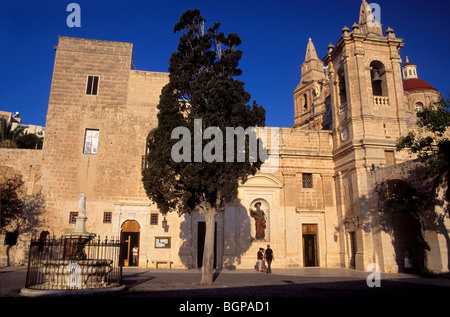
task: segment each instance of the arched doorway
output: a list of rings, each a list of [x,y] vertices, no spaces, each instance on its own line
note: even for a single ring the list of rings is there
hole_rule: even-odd
[[[121,229],[121,241],[125,245],[122,251],[122,257],[124,262],[124,266],[139,266],[139,255],[140,249],[139,251],[140,231],[140,226],[138,222],[134,220],[127,220],[122,224]]]
[[[390,179],[378,185],[378,197],[381,197],[384,211],[380,222],[380,226],[383,231],[390,233],[394,250],[395,259],[397,263],[399,272],[416,273],[422,272],[425,266],[426,250],[429,250],[429,246],[424,237],[422,222],[425,218],[420,214],[423,208],[420,204],[422,193],[412,186],[407,181],[400,179]]]

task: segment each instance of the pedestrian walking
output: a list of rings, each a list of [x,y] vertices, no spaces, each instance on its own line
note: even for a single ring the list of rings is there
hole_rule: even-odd
[[[271,268],[271,264],[274,259],[273,252],[272,248],[271,250],[269,243],[267,246],[267,249],[265,251],[265,259],[267,262],[267,266],[266,273],[272,273]]]
[[[264,264],[264,250],[263,248],[259,248],[257,255],[258,265],[258,272],[264,272],[263,266]]]

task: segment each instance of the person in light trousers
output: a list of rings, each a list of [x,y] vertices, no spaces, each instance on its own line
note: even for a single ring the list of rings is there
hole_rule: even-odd
[[[263,248],[259,248],[259,250],[257,254],[258,266],[258,272],[264,272],[264,267],[263,269],[264,263],[264,250]]]

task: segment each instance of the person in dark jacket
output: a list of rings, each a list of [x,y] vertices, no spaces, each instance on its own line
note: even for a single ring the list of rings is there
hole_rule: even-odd
[[[265,251],[265,259],[267,262],[267,266],[266,273],[272,273],[271,268],[271,264],[274,259],[273,252],[272,248],[271,250],[269,243],[267,246],[267,249]]]

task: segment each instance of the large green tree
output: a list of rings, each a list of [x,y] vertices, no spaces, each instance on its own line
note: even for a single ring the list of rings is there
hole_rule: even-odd
[[[245,137],[245,142],[239,144],[237,135],[228,136],[230,131],[251,131],[251,127],[265,126],[265,109],[254,101],[250,106],[251,95],[244,90],[244,83],[236,78],[242,73],[238,66],[243,51],[236,49],[242,41],[237,34],[226,34],[219,32],[220,22],[205,30],[205,20],[198,9],[185,11],[174,27],[174,33],[181,33],[177,51],[172,54],[169,63],[169,83],[163,88],[158,107],[158,126],[150,136],[148,145],[149,149],[147,168],[143,170],[143,184],[149,198],[155,202],[162,213],[175,211],[181,214],[188,212],[200,212],[205,216],[206,228],[201,284],[212,284],[213,278],[215,216],[223,210],[223,204],[232,201],[237,197],[239,182],[244,183],[249,175],[254,175],[261,166],[265,157],[253,157],[248,148],[252,143],[251,137],[257,138],[255,133],[248,133]],[[244,152],[244,160],[240,155]]]
[[[418,191],[405,181],[389,180],[377,185],[376,190],[387,211],[407,214],[412,216],[421,224],[430,220],[430,215],[433,216],[438,231],[449,241],[448,229],[445,223],[445,218],[450,216],[448,204],[443,213],[437,213],[436,209],[430,214],[430,206],[445,206],[445,201],[450,201],[450,143],[448,131],[450,124],[450,100],[446,100],[440,95],[439,101],[431,103],[421,110],[417,111],[417,130],[411,131],[406,135],[397,139],[397,152],[406,149],[412,154],[416,154],[422,163],[429,167],[436,177],[435,186],[431,192]],[[430,249],[421,232],[417,232],[417,244],[421,249],[421,258],[425,259],[425,249]],[[441,185],[445,190],[443,197],[439,198],[437,192]]]
[[[450,166],[450,142],[447,131],[450,126],[450,100],[446,100],[441,96],[437,103],[433,103],[421,110],[417,112],[417,121],[418,131],[411,131],[405,136],[398,138],[396,146],[398,151],[406,149],[411,153],[416,154],[423,163],[429,166],[437,173],[447,170]]]

